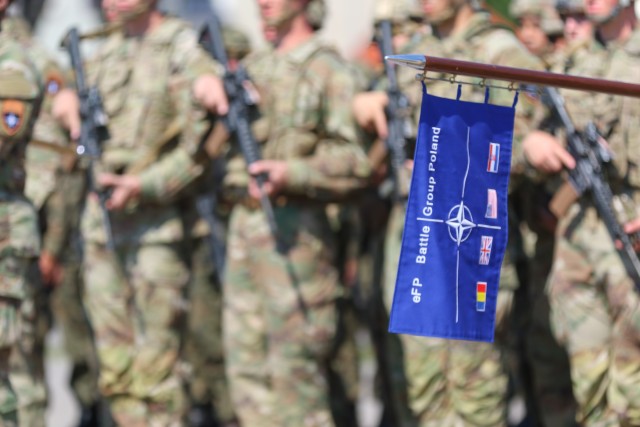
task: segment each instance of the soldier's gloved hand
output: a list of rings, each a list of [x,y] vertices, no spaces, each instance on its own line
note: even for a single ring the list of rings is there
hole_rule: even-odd
[[[112,188],[112,193],[106,203],[107,210],[121,210],[125,208],[130,201],[137,199],[141,191],[141,181],[139,177],[135,175],[119,175],[105,173],[98,175],[98,183],[100,186]]]
[[[249,168],[249,173],[253,176],[249,183],[249,193],[251,197],[259,199],[261,195],[256,181],[253,177],[264,173],[268,176],[268,180],[264,184],[263,189],[268,196],[273,196],[279,194],[283,188],[287,185],[288,179],[288,165],[285,161],[267,160],[260,160],[251,164]]]
[[[229,107],[228,100],[224,88],[222,80],[216,76],[209,74],[198,77],[192,86],[193,95],[198,102],[205,108],[215,114],[219,115],[223,115],[227,114]]]
[[[570,169],[575,168],[576,163],[573,157],[558,141],[553,135],[542,131],[533,131],[527,135],[523,142],[523,150],[528,162],[534,167],[539,170],[546,173],[556,173],[561,171],[563,167]]]
[[[352,110],[355,118],[359,126],[365,130],[371,132],[375,132],[381,138],[386,138],[388,134],[387,119],[385,109],[389,100],[386,92],[378,91],[374,92],[366,92],[358,94],[354,97],[352,104]]]
[[[54,255],[47,251],[42,251],[39,260],[39,267],[43,284],[47,286],[56,287],[62,282],[63,269]]]
[[[76,140],[80,137],[81,129],[80,106],[79,98],[74,90],[70,89],[62,89],[55,97],[53,101],[52,112],[55,119],[59,121],[64,128],[68,130],[72,139]]]

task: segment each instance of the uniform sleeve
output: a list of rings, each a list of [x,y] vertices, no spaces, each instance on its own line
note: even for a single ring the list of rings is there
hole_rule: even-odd
[[[68,222],[65,218],[64,188],[60,179],[58,179],[56,189],[49,197],[46,202],[45,207],[46,221],[47,227],[46,231],[43,235],[43,250],[53,255],[56,259],[60,259],[63,253],[69,231]]]
[[[191,95],[190,82],[188,76],[182,75],[177,77],[172,81],[170,89],[175,98],[177,116],[177,120],[181,125],[181,132],[178,138],[178,143],[175,148],[138,174],[141,181],[141,200],[146,201],[165,204],[174,201],[184,189],[201,176],[205,169],[208,159],[203,150],[202,142],[211,128],[211,120],[206,111],[197,104]]]
[[[212,74],[222,77],[224,70],[222,65],[215,61],[199,44],[194,31],[189,29],[179,33],[175,39],[173,53],[171,62],[183,76],[191,81],[204,74]]]
[[[351,110],[351,103],[356,87],[352,76],[346,69],[340,69],[335,71],[326,84],[323,115],[324,119],[324,127],[323,138],[319,143],[315,152],[311,157],[288,160],[289,168],[288,192],[304,195],[311,198],[330,199],[334,197],[342,197],[354,191],[364,188],[371,173],[369,163],[363,148],[359,145],[354,121]]]

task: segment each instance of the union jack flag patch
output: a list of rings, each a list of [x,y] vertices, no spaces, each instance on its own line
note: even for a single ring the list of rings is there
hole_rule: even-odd
[[[479,263],[481,265],[489,265],[491,252],[492,248],[493,237],[489,236],[481,236],[481,245]]]

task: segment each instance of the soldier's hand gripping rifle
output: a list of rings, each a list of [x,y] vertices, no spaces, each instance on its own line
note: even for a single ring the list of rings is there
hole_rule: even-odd
[[[401,92],[398,86],[395,64],[383,59],[394,54],[392,43],[392,23],[388,20],[384,20],[379,23],[377,35],[377,43],[381,52],[388,84],[387,90],[388,104],[386,108],[386,112],[388,128],[388,135],[385,142],[389,157],[389,161],[391,176],[393,184],[393,198],[397,200],[399,196],[400,174],[406,160],[406,138],[408,122],[409,102],[408,98]]]
[[[225,70],[223,79],[225,91],[229,100],[229,112],[223,119],[225,125],[231,134],[235,136],[238,142],[245,161],[248,166],[261,159],[260,149],[251,129],[250,116],[251,112],[255,107],[255,100],[253,95],[248,91],[247,86],[250,80],[245,68],[240,65],[235,70],[231,69],[223,41],[221,25],[215,14],[211,14],[204,27],[201,34],[201,44],[213,58],[223,65]],[[272,205],[270,200],[264,190],[264,185],[268,179],[268,175],[264,173],[254,176],[260,192],[260,202],[267,219],[272,236],[278,242],[278,232]]]
[[[101,96],[97,88],[87,86],[82,57],[80,51],[80,36],[77,28],[72,28],[62,42],[62,46],[67,50],[75,76],[76,88],[80,103],[81,131],[76,151],[79,156],[86,157],[88,162],[87,177],[89,190],[97,195],[102,216],[103,223],[106,234],[106,246],[111,251],[115,251],[115,247],[109,213],[106,206],[109,195],[108,191],[96,185],[95,161],[101,158],[102,150],[102,143],[109,138],[109,132],[107,126],[108,119],[104,110]]]
[[[614,243],[619,240],[621,246],[615,245],[627,273],[632,279],[638,292],[640,292],[640,262],[631,239],[624,231],[616,216],[613,206],[614,197],[610,187],[604,176],[604,168],[611,159],[610,155],[599,141],[599,136],[594,124],[590,122],[583,133],[578,132],[564,105],[564,100],[556,88],[544,87],[544,95],[543,100],[552,108],[554,113],[566,131],[569,151],[576,160],[576,167],[569,171],[569,182],[579,197],[588,192],[599,216],[603,221]]]

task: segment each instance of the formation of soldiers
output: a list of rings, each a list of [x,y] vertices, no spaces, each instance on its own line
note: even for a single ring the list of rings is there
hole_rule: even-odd
[[[350,64],[318,35],[325,16],[324,0],[257,0],[267,49],[251,53],[246,37],[227,28],[222,35],[230,63],[218,64],[199,43],[198,34],[186,21],[161,13],[155,0],[102,0],[105,29],[90,36],[104,39],[98,54],[84,62],[88,84],[99,89],[107,121],[99,159],[77,155],[87,131],[86,93],[76,91],[78,72],[62,70],[33,39],[21,18],[6,15],[12,0],[0,0],[0,345],[0,426],[44,426],[47,401],[43,356],[44,336],[54,320],[62,328],[73,367],[71,386],[83,410],[79,426],[356,426],[359,389],[360,330],[369,331],[378,367],[377,390],[384,408],[379,426],[507,426],[509,398],[524,395],[528,414],[522,426],[640,426],[640,302],[604,224],[587,197],[567,199],[563,171],[576,166],[566,147],[566,134],[536,95],[522,96],[517,107],[509,198],[509,245],[501,273],[494,344],[387,334],[386,322],[395,284],[412,163],[409,159],[396,174],[391,192],[386,149],[388,88],[376,46],[365,47],[359,60]],[[424,0],[414,5],[399,0],[381,3],[376,19],[391,21],[395,51],[640,83],[640,34],[633,0],[512,0],[511,13],[518,23],[515,31],[477,0]],[[580,131],[594,121],[612,158],[608,176],[626,233],[640,232],[640,100],[562,90],[568,108]],[[262,156],[247,163],[234,114],[238,94],[229,92],[229,72],[247,71],[242,100],[250,106],[251,132]],[[399,85],[411,104],[404,112],[407,157],[411,160],[422,96],[412,70],[399,70]],[[448,76],[430,73],[424,83],[431,95],[456,97]],[[490,78],[462,89],[463,100],[484,102]],[[493,89],[490,103],[512,106],[513,92]],[[206,205],[216,221],[204,220],[201,199],[212,195],[215,203]],[[106,196],[106,216],[92,188]]]

